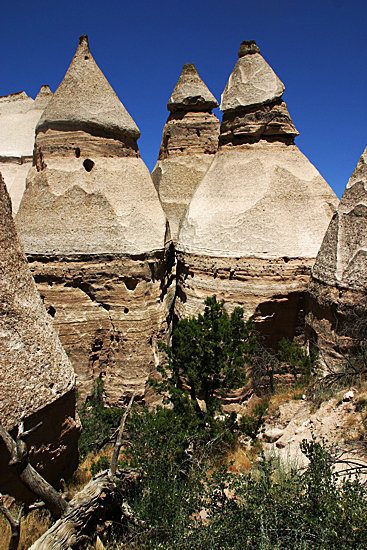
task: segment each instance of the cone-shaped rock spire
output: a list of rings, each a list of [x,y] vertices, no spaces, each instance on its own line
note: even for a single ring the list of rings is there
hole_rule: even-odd
[[[65,76],[55,93],[53,99],[49,104],[38,124],[37,131],[45,131],[50,128],[57,129],[61,127],[77,127],[83,130],[92,130],[113,133],[113,135],[126,134],[136,139],[141,135],[135,123],[120,101],[94,60],[90,52],[87,35],[82,35],[79,40],[79,45]]]
[[[349,340],[348,336],[356,337],[356,323],[359,311],[362,319],[365,319],[367,306],[366,298],[367,274],[367,147],[363,152],[353,173],[348,182],[336,214],[332,218],[322,243],[313,268],[309,291],[310,296],[307,318],[307,335],[312,346],[316,345],[322,362],[326,368],[339,370],[349,352],[348,348],[355,343]]]
[[[210,110],[218,106],[218,103],[214,97],[200,77],[194,64],[195,63],[186,63],[183,67],[181,74],[177,83],[168,102],[167,107],[171,112],[187,108],[185,109],[192,111],[196,109],[201,111]]]
[[[77,464],[77,448],[76,439],[79,429],[75,421],[74,396],[75,375],[69,360],[60,343],[42,303],[29,269],[23,250],[17,235],[11,213],[11,202],[0,172],[0,371],[0,421],[9,430],[13,429],[20,421],[24,414],[29,429],[42,418],[43,425],[28,443],[44,447],[43,451],[36,447],[35,461],[43,466],[43,473],[48,480],[50,477],[58,483],[64,469],[70,475]],[[16,478],[12,479],[6,463],[9,459],[6,452],[1,449],[0,456],[0,492],[8,492],[18,497],[22,490]],[[10,490],[5,491],[3,487],[10,483]],[[53,447],[53,456],[58,458],[53,462],[51,447]]]
[[[224,111],[234,110],[255,105],[260,105],[271,102],[282,97],[285,87],[278,77],[260,54],[260,50],[254,41],[244,41],[241,45],[239,52],[239,58],[231,74],[221,98],[221,110]]]
[[[177,246],[187,272],[200,272],[199,276],[183,281],[183,287],[187,286],[186,301],[182,307],[191,315],[198,310],[198,296],[205,296],[214,285],[208,278],[215,277],[219,269],[229,269],[228,273],[215,280],[217,295],[228,301],[243,303],[251,316],[261,302],[273,301],[275,294],[284,295],[305,290],[308,270],[317,253],[325,231],[338,202],[334,193],[315,168],[293,143],[296,132],[282,97],[284,86],[262,57],[255,43],[251,41],[242,43],[238,60],[222,97],[223,117],[218,151],[213,162],[198,187],[189,206],[180,231]],[[209,277],[203,275],[203,265],[198,265],[207,257]],[[196,285],[204,285],[201,289],[192,289]],[[293,312],[288,311],[289,317],[297,315]],[[277,278],[269,284],[275,272]],[[294,337],[290,332],[282,336]],[[281,335],[273,332],[274,339]],[[179,315],[181,306],[177,300]],[[239,277],[235,282],[235,271]]]
[[[33,155],[33,150],[36,125],[44,109],[52,96],[52,92],[48,86],[42,86],[40,91],[35,100],[29,97],[24,91],[6,96],[0,98],[0,118],[1,122],[0,143],[0,170],[7,182],[8,190],[12,200],[13,214],[17,212],[25,187],[26,176],[31,166]]]
[[[172,94],[167,106],[171,113],[163,130],[162,142],[157,163],[152,173],[152,177],[164,209],[170,224],[171,234],[174,242],[177,238],[179,226],[194,192],[211,163],[218,146],[219,122],[216,116],[210,111],[219,105],[200,77],[193,63],[186,63]]]
[[[293,142],[298,133],[292,121],[282,97],[285,88],[283,84],[261,55],[255,41],[243,41],[239,51],[239,57],[222,95],[220,108],[223,112],[223,116],[221,128],[220,144],[231,143],[235,145],[243,143],[252,143],[261,139],[283,141],[288,144]]]
[[[149,172],[139,155],[137,144],[138,130],[91,56],[87,39],[83,36],[70,66],[38,125],[35,144],[35,165],[29,173],[27,188],[16,219],[17,227],[46,303],[54,318],[63,344],[69,353],[77,374],[80,393],[84,397],[93,387],[93,382],[99,375],[105,382],[106,399],[110,402],[124,401],[126,391],[144,394],[146,380],[154,365],[155,340],[165,322],[167,297],[161,296],[163,292],[166,220]],[[52,285],[43,283],[47,280],[52,280]]]
[[[312,271],[313,277],[328,284],[357,289],[365,289],[367,285],[367,147],[362,154],[356,167],[348,182],[337,212],[330,223]]]
[[[36,129],[35,159],[36,163],[28,178],[30,183],[17,218],[17,222],[27,254],[99,254],[103,253],[138,254],[164,249],[165,229],[165,218],[147,168],[139,156],[136,139],[139,135],[138,129],[95,62],[90,52],[87,38],[84,34],[80,39],[78,48],[65,76],[45,110]]]

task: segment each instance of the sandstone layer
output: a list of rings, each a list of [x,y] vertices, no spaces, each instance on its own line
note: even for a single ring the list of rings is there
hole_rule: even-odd
[[[27,180],[27,187],[16,220],[35,279],[76,371],[79,392],[83,398],[90,392],[97,377],[104,379],[107,402],[117,403],[133,392],[143,397],[148,374],[154,368],[156,340],[165,332],[169,295],[165,292],[166,238],[166,219],[148,170],[140,157],[137,142],[139,130],[98,67],[90,52],[87,37],[81,36],[76,54],[64,78],[42,116],[36,130],[35,161]]]
[[[18,238],[11,212],[11,202],[2,177],[0,173],[0,393],[0,421],[6,429],[14,434],[21,417],[25,417],[25,430],[30,429],[41,421],[43,425],[26,439],[30,449],[30,462],[53,486],[58,487],[61,478],[68,479],[78,463],[77,441],[80,429],[75,413],[75,374],[68,358],[53,328],[52,323],[45,310],[28,266],[23,249]],[[0,492],[11,494],[18,499],[28,502],[35,498],[23,486],[8,465],[10,458],[2,440],[0,446]]]
[[[356,167],[347,184],[337,212],[332,218],[324,238],[312,270],[312,276],[310,286],[310,301],[307,319],[310,343],[317,346],[321,353],[321,357],[326,367],[332,368],[341,362],[342,357],[338,346],[348,348],[348,339],[345,335],[346,323],[349,324],[356,311],[365,317],[366,304],[367,270],[367,233],[366,229],[367,213],[367,147],[362,154]]]
[[[189,203],[199,183],[209,167],[218,148],[219,122],[216,116],[210,111],[219,105],[216,100],[199,76],[193,63],[186,63],[171,96],[167,106],[170,114],[163,130],[162,141],[157,163],[152,173],[153,182],[157,190],[163,207],[169,221],[172,239],[176,242],[179,229]]]
[[[196,314],[201,307],[206,294],[217,294],[228,303],[229,308],[240,305],[244,308],[248,317],[254,315],[260,329],[271,343],[283,336],[293,337],[298,329],[288,321],[302,318],[309,271],[331,217],[335,211],[338,201],[334,193],[316,169],[294,144],[294,138],[298,135],[282,97],[284,86],[260,54],[255,42],[251,41],[242,43],[239,53],[240,57],[222,95],[221,109],[224,111],[219,142],[219,149],[209,169],[196,190],[181,226],[177,245],[178,255],[179,291],[176,301],[176,313],[180,316]],[[226,264],[224,278],[217,277]]]
[[[31,98],[24,92],[12,94],[0,98],[0,170],[7,183],[8,190],[12,200],[13,214],[17,212],[25,187],[26,177],[32,164],[33,150],[36,126],[44,109],[52,96],[52,92],[48,86],[42,86],[35,100]]]

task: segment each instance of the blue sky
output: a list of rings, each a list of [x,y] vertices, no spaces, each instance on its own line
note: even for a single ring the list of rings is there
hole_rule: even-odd
[[[166,105],[185,61],[194,62],[201,77],[218,100],[236,61],[239,44],[243,39],[256,39],[263,55],[286,86],[284,98],[300,135],[295,142],[340,196],[367,142],[367,0],[256,0],[252,2],[244,0],[149,1],[49,0],[17,1],[2,3],[2,33],[0,63],[0,96],[23,90],[34,98],[41,85],[48,83],[54,92],[64,75],[77,47],[79,34],[88,34],[92,54],[117,94],[140,128],[141,136],[139,143],[142,158],[152,171],[159,150],[162,130],[168,114]]]

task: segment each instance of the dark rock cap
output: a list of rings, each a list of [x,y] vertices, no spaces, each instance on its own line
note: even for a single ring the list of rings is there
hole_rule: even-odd
[[[261,53],[259,48],[256,44],[256,40],[252,40],[246,41],[246,40],[241,43],[238,53],[238,57],[240,58],[246,55],[257,53]]]

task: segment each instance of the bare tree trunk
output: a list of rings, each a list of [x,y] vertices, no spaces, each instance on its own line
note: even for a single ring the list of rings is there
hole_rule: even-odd
[[[121,482],[125,486],[136,483],[140,476],[139,471],[128,469],[123,471],[119,471],[115,477],[110,471],[104,471],[91,480],[74,498],[69,504],[69,511],[61,518],[31,546],[29,550],[67,550],[71,548],[77,548],[79,544],[89,538],[90,533],[95,534],[98,520],[100,521],[101,509],[108,518],[108,510],[112,507],[119,506],[122,515],[127,521],[140,527],[144,526],[143,522],[139,521],[128,504],[119,502],[120,490],[118,486]]]
[[[8,466],[14,468],[21,481],[31,492],[44,501],[46,506],[55,514],[59,516],[68,511],[68,504],[56,490],[38,473],[28,461],[28,450],[24,438],[30,433],[36,430],[40,424],[28,431],[24,431],[24,424],[22,420],[18,429],[18,433],[16,443],[13,439],[0,423],[0,436],[3,440],[10,454],[11,459]]]

